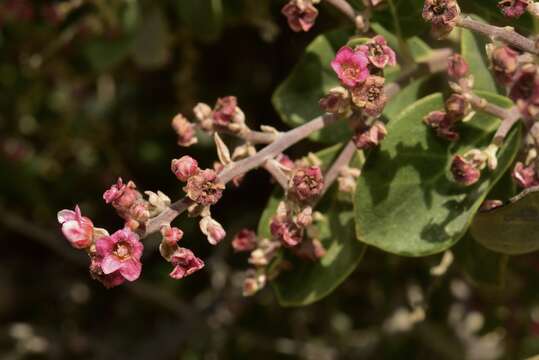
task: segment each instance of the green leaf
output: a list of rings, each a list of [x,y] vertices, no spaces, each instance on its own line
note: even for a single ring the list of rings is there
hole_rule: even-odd
[[[498,119],[484,113],[476,113],[470,121],[460,127],[461,138],[458,143],[452,144],[435,136],[432,131],[423,124],[422,120],[429,112],[443,108],[443,97],[438,93],[421,99],[404,110],[399,118],[389,123],[387,136],[379,148],[370,154],[359,178],[355,201],[356,228],[358,240],[391,253],[408,256],[424,256],[441,252],[455,244],[465,233],[475,213],[488,192],[506,170],[516,154],[519,143],[518,131],[512,131],[504,146],[500,149],[497,170],[492,173],[486,173],[473,187],[461,187],[452,180],[449,170],[452,154],[462,153],[472,148],[482,148],[488,145],[499,123]],[[491,93],[479,93],[488,100],[502,106],[510,106],[511,102],[505,98]]]
[[[475,216],[470,230],[475,240],[490,250],[505,254],[513,255],[524,254],[539,250],[539,212],[539,188],[536,187],[527,189],[518,195],[510,199],[505,205],[486,212],[480,212]]]
[[[425,76],[415,80],[414,80],[403,89],[400,91],[393,97],[388,102],[383,112],[384,116],[391,120],[397,118],[401,113],[408,105],[412,104],[419,99],[421,95],[425,95],[425,90],[424,88],[431,76]]]
[[[468,62],[470,71],[474,78],[474,89],[489,91],[494,93],[498,93],[496,83],[489,69],[489,61],[486,54],[485,47],[487,43],[485,38],[470,31],[465,29],[461,29],[461,53],[465,60]]]
[[[321,240],[327,251],[326,255],[317,262],[310,262],[294,259],[294,269],[289,272],[283,272],[272,282],[279,303],[284,306],[297,306],[306,305],[316,301],[329,294],[352,273],[363,256],[366,246],[357,242],[354,237],[353,214],[351,205],[344,202],[338,202],[333,194],[328,194],[327,198],[332,200],[323,202],[319,209],[327,217],[327,221],[323,222],[321,228]],[[262,237],[270,237],[269,224],[283,195],[282,190],[276,189],[261,217],[258,228],[258,234]],[[322,162],[322,167],[325,171],[339,154],[343,146],[339,144],[316,153]],[[355,160],[360,162],[362,157],[359,152]]]
[[[166,64],[169,59],[169,34],[166,20],[162,12],[156,8],[144,19],[136,34],[133,52],[133,58],[136,64],[143,68],[153,69],[158,68]]]
[[[204,41],[213,41],[217,39],[222,31],[223,23],[223,7],[222,0],[176,0],[177,4],[177,9],[179,16],[181,22],[190,29],[195,36]]]
[[[429,24],[422,19],[421,12],[424,1],[422,0],[393,0],[395,7],[396,19],[391,15],[390,6],[381,11],[374,11],[373,14],[372,21],[380,24],[393,33],[398,33],[398,29],[400,28],[403,37],[406,38],[426,32],[429,28]]]
[[[294,127],[301,125],[322,114],[318,104],[319,100],[332,88],[339,85],[339,81],[330,64],[339,48],[346,44],[353,31],[343,29],[326,33],[317,37],[310,43],[302,57],[289,76],[277,89],[272,97],[273,104],[285,124]],[[330,143],[335,143],[351,137],[352,133],[345,122],[339,122],[313,135],[311,139]]]

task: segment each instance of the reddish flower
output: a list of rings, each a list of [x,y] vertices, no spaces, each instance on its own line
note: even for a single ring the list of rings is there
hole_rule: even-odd
[[[455,79],[461,78],[467,75],[469,70],[469,66],[465,59],[459,54],[452,54],[448,59],[448,67],[447,71],[449,76]]]
[[[459,155],[455,155],[453,159],[451,166],[451,171],[456,182],[461,184],[467,186],[471,185],[475,183],[479,180],[481,174],[479,169],[475,166],[473,162],[467,160],[463,157]]]
[[[177,142],[179,146],[186,147],[190,146],[198,142],[196,135],[195,126],[190,122],[182,115],[178,114],[173,118],[172,122],[172,126],[178,137],[178,141]]]
[[[226,234],[224,229],[221,224],[213,219],[209,216],[205,216],[207,217],[203,217],[199,224],[200,228],[204,235],[206,235],[209,243],[212,245],[216,245],[225,238]]]
[[[109,289],[120,285],[125,282],[125,278],[121,275],[119,271],[114,272],[109,274],[104,273],[101,267],[101,259],[96,256],[92,256],[89,268],[92,278],[102,283],[105,287]]]
[[[507,46],[501,46],[494,49],[490,54],[491,61],[492,65],[492,69],[497,81],[502,84],[507,85],[511,84],[518,68],[518,59],[519,53]]]
[[[160,231],[164,241],[169,245],[172,246],[176,245],[176,243],[182,239],[184,234],[182,230],[176,227],[171,227],[170,225],[166,225],[162,227],[161,227]]]
[[[279,241],[286,247],[293,247],[298,245],[302,241],[303,237],[303,229],[289,219],[282,219],[278,216],[273,218],[273,219],[270,225],[270,230],[273,238]]]
[[[244,280],[243,287],[243,296],[252,296],[265,287],[266,281],[266,276],[263,272],[258,272],[255,270],[251,269],[246,272],[246,276]]]
[[[364,111],[367,115],[375,117],[381,114],[387,101],[387,97],[384,92],[384,85],[385,79],[379,76],[371,75],[367,77],[364,83],[356,87],[351,90],[353,103]]]
[[[103,197],[107,204],[111,203],[118,210],[127,212],[132,205],[138,200],[142,198],[142,195],[136,190],[136,186],[131,180],[125,185],[120,177],[116,184],[112,185],[103,195]]]
[[[181,279],[192,274],[197,271],[204,267],[204,262],[200,258],[196,257],[192,251],[188,249],[179,247],[171,256],[171,262],[174,267],[173,271],[170,273],[170,277],[177,279]]]
[[[523,68],[512,87],[509,95],[511,99],[515,101],[523,116],[530,118],[535,117],[539,114],[539,76],[537,72],[537,69],[534,65],[529,67]]]
[[[287,18],[288,24],[291,29],[296,32],[304,31],[305,32],[309,31],[312,26],[313,26],[318,15],[318,10],[313,5],[310,0],[290,0],[281,10],[282,14]]]
[[[367,126],[359,128],[354,135],[353,140],[356,146],[360,150],[364,150],[373,148],[379,145],[382,140],[384,139],[387,134],[387,131],[384,124],[380,121],[376,121],[371,127]]]
[[[433,111],[426,116],[423,120],[426,125],[434,129],[435,129],[437,136],[445,139],[451,141],[457,141],[460,137],[458,133],[455,129],[455,122],[453,117],[449,116],[446,112],[440,111]]]
[[[276,159],[280,164],[281,165],[290,170],[294,169],[295,167],[295,163],[288,156],[284,154],[279,154]]]
[[[214,124],[221,126],[227,126],[234,121],[234,116],[236,115],[237,107],[237,98],[234,96],[229,96],[218,99],[212,114],[214,122]]]
[[[463,95],[457,94],[453,94],[445,101],[445,107],[447,112],[447,116],[448,116],[454,121],[462,119],[466,115],[468,114],[471,108],[470,104]]]
[[[88,218],[82,216],[79,206],[76,204],[75,211],[65,209],[58,212],[57,217],[58,221],[62,226],[62,232],[72,246],[78,249],[83,249],[89,247],[93,241],[93,233],[94,227],[92,221]]]
[[[246,229],[242,229],[239,233],[238,232],[232,241],[232,246],[235,251],[238,252],[252,251],[256,246],[257,240],[256,235],[253,230]]]
[[[210,169],[202,170],[188,179],[187,185],[183,188],[189,198],[200,205],[209,206],[217,203],[222,196],[222,192],[225,187],[223,184],[217,182],[217,175],[215,171]]]
[[[350,100],[349,95],[347,90],[341,87],[339,87],[329,91],[329,93],[320,99],[319,104],[321,109],[326,112],[334,114],[344,114],[350,110]]]
[[[100,264],[103,274],[108,275],[118,272],[124,278],[129,281],[134,281],[140,276],[142,265],[140,261],[143,250],[143,245],[140,241],[138,235],[130,230],[126,228],[118,231],[109,236],[104,236],[96,240],[96,252],[98,256]]]
[[[193,158],[189,156],[185,155],[179,159],[173,159],[171,163],[171,169],[172,171],[180,181],[186,182],[189,178],[199,172],[198,162]]]
[[[498,2],[498,6],[502,12],[505,16],[513,18],[517,18],[521,16],[525,13],[527,8],[529,4],[529,0],[502,0]]]
[[[457,0],[425,0],[422,15],[423,19],[431,23],[432,25],[433,34],[438,37],[442,37],[450,33],[455,26],[460,13],[460,9],[456,1]]]
[[[321,195],[324,185],[324,181],[321,169],[317,166],[313,166],[309,167],[301,167],[296,169],[290,181],[289,188],[290,195],[302,202],[310,202],[316,199]]]
[[[335,59],[331,62],[331,66],[336,73],[343,84],[349,87],[353,87],[363,82],[368,77],[369,73],[367,66],[369,61],[365,54],[359,51],[356,52],[349,47],[345,46],[338,51]]]
[[[518,186],[524,189],[534,186],[539,185],[539,181],[537,180],[535,171],[532,165],[527,167],[521,162],[517,162],[513,170],[512,175],[513,179],[514,179]]]
[[[370,61],[372,65],[378,68],[383,69],[387,65],[393,66],[396,65],[396,56],[394,51],[388,46],[384,36],[378,35],[366,44],[359,47],[359,51],[364,52]]]

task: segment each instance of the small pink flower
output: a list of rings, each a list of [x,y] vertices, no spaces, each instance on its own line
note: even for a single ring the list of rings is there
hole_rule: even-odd
[[[451,32],[455,26],[460,13],[460,9],[456,0],[425,0],[424,7],[423,6],[422,16],[425,21],[431,22],[433,35],[439,38],[445,36]]]
[[[182,115],[178,114],[173,118],[172,122],[172,126],[178,137],[178,145],[184,147],[188,147],[198,142],[196,135],[195,126],[190,122]]]
[[[289,219],[282,219],[276,215],[273,219],[270,225],[270,230],[272,235],[274,239],[279,241],[286,247],[293,247],[298,245],[302,241],[303,237],[303,229]]]
[[[354,87],[364,81],[370,73],[367,67],[369,61],[366,55],[360,51],[355,52],[351,47],[343,46],[337,53],[335,59],[331,62],[331,66],[336,73],[343,84],[349,87]]]
[[[518,186],[524,189],[534,186],[539,185],[534,168],[531,166],[526,167],[522,162],[517,162],[512,173],[512,176]]]
[[[199,224],[200,228],[204,235],[206,235],[209,243],[212,245],[216,245],[225,238],[226,234],[224,229],[221,224],[213,219],[209,216],[207,216],[202,218]]]
[[[174,267],[173,271],[170,273],[170,277],[177,279],[181,279],[192,274],[197,271],[204,267],[204,262],[200,259],[194,255],[194,253],[189,249],[178,247],[171,257],[171,262]]]
[[[117,183],[113,185],[103,194],[103,198],[107,204],[111,203],[117,210],[123,212],[127,212],[132,205],[138,200],[142,198],[142,195],[136,190],[136,186],[131,180],[126,184],[124,184],[122,179],[119,177]]]
[[[447,69],[448,75],[454,79],[459,79],[467,75],[469,70],[469,66],[465,59],[459,54],[452,54],[448,59],[448,67]]]
[[[189,198],[200,205],[209,206],[217,203],[222,196],[222,193],[225,187],[223,184],[217,182],[217,175],[215,171],[210,169],[205,169],[190,177],[189,178],[185,187],[183,188]]]
[[[434,111],[425,116],[423,120],[426,125],[432,128],[436,131],[436,135],[447,140],[452,141],[458,141],[460,135],[455,129],[455,123],[452,117],[448,116],[447,112],[439,111]]]
[[[286,168],[290,170],[293,170],[295,167],[295,163],[288,156],[284,154],[279,154],[276,159],[279,163],[281,165]]]
[[[324,185],[324,179],[320,167],[316,166],[311,166],[309,167],[301,167],[296,169],[290,181],[289,188],[290,195],[291,195],[301,202],[311,202],[316,199],[321,195]]]
[[[453,159],[451,166],[451,171],[456,182],[466,186],[470,186],[478,181],[481,175],[480,170],[476,167],[472,161],[468,161],[463,157],[459,155],[455,155]]]
[[[90,246],[93,241],[93,233],[94,227],[92,221],[88,218],[82,216],[79,206],[76,204],[75,211],[65,209],[58,212],[57,217],[58,221],[62,226],[62,232],[72,246],[78,249],[84,249]]]
[[[234,117],[237,111],[237,98],[234,96],[226,96],[218,99],[212,114],[213,118],[215,124],[221,126],[227,126],[234,121]]]
[[[359,46],[359,51],[362,51],[367,56],[373,66],[382,69],[387,65],[393,66],[396,65],[396,56],[394,51],[388,46],[386,41],[384,37],[380,35],[377,35],[370,41],[367,44]]]
[[[102,283],[105,287],[109,289],[120,285],[125,282],[125,278],[121,275],[119,271],[114,272],[110,274],[104,274],[104,273],[101,267],[101,259],[96,255],[91,256],[91,260],[89,268],[90,274],[92,278]]]
[[[387,96],[385,95],[384,88],[385,79],[381,76],[370,75],[366,78],[365,82],[351,90],[352,98],[352,102],[358,107],[364,111],[367,115],[375,117],[381,114],[387,101]]]
[[[162,227],[160,231],[163,238],[166,243],[170,246],[174,246],[179,241],[183,238],[184,232],[180,229],[176,227],[171,227],[170,225],[166,225]]]
[[[98,256],[103,274],[108,275],[115,273],[119,273],[124,278],[129,281],[134,281],[139,278],[142,267],[140,260],[143,250],[143,245],[140,241],[138,235],[130,230],[126,228],[118,231],[111,235],[102,237],[96,241],[96,252]]]
[[[351,104],[349,94],[347,90],[341,87],[339,87],[329,91],[329,93],[320,99],[319,104],[321,109],[326,112],[334,114],[343,114],[347,113],[350,109]]]
[[[241,252],[252,251],[256,246],[257,241],[255,233],[251,230],[246,229],[242,229],[234,238],[232,241],[232,246],[235,252]]]
[[[364,150],[373,148],[379,145],[384,138],[388,134],[384,124],[380,121],[376,121],[372,126],[358,129],[356,133],[353,138],[354,143],[359,150]]]
[[[492,69],[496,78],[498,82],[504,85],[508,85],[512,83],[514,79],[519,63],[518,59],[519,53],[507,46],[501,46],[496,48],[491,52],[490,57],[492,65]]]
[[[179,159],[173,159],[171,163],[171,169],[172,171],[180,181],[186,182],[190,177],[196,174],[200,170],[198,166],[198,162],[193,158],[189,156],[185,155]]]
[[[529,4],[529,0],[502,0],[498,2],[498,6],[502,12],[505,16],[513,18],[517,18],[521,16],[525,13],[527,8]]]
[[[304,31],[305,32],[309,31],[314,24],[316,19],[318,15],[318,10],[313,5],[310,0],[290,0],[281,10],[282,14],[287,18],[288,24],[291,29],[296,32]]]

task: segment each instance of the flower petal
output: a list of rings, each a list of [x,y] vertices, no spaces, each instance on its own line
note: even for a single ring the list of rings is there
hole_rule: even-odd
[[[59,223],[62,224],[67,221],[74,220],[76,216],[76,213],[72,210],[63,209],[57,213],[57,218]]]
[[[109,255],[104,257],[101,263],[101,267],[105,275],[106,274],[110,274],[116,271],[122,267],[122,262],[117,259],[114,255]]]
[[[142,265],[140,261],[133,259],[131,259],[126,261],[121,264],[120,272],[123,277],[127,280],[130,281],[134,281],[138,279],[141,273]]]

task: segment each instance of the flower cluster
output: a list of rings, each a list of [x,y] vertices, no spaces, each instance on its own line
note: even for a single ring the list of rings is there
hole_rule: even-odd
[[[518,187],[524,189],[539,185],[539,159],[537,149],[539,146],[539,123],[535,122],[531,127],[524,139],[524,148],[522,154],[522,160],[516,163],[512,173],[513,178]]]
[[[318,15],[318,11],[314,5],[320,1],[318,0],[291,0],[283,6],[281,13],[287,18],[289,27],[295,32],[306,32],[310,30],[314,24],[316,19]]]
[[[456,0],[425,0],[424,6],[422,12],[423,19],[431,23],[432,27],[431,29],[434,37],[438,38],[442,38],[448,35],[454,28],[460,15],[460,9]]]
[[[526,11],[530,3],[530,0],[502,0],[498,2],[498,6],[502,12],[505,16],[513,18],[517,18],[523,15]]]

